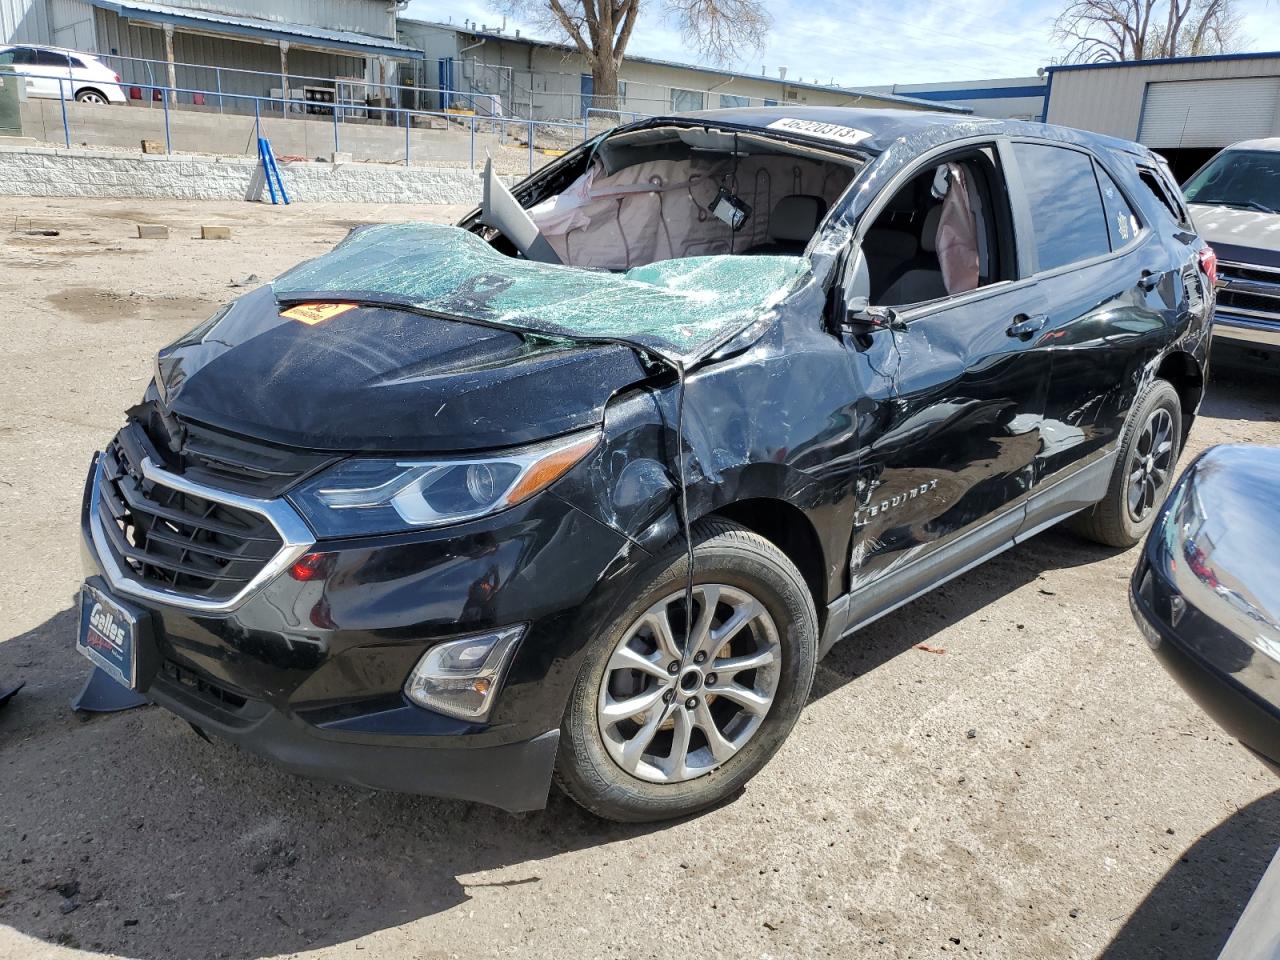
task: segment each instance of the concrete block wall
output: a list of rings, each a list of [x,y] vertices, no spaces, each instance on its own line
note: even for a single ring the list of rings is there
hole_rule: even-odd
[[[257,162],[248,158],[195,155],[146,155],[121,152],[0,145],[0,195],[23,196],[190,199],[195,200],[258,200],[266,194]],[[435,169],[384,165],[299,162],[281,166],[283,179],[292,200],[299,202],[478,204],[482,189],[478,175],[463,169]]]

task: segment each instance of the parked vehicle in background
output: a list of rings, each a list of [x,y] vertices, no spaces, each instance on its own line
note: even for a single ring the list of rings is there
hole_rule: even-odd
[[[64,48],[29,45],[0,46],[0,66],[12,66],[16,74],[25,77],[27,95],[31,97],[74,100],[81,103],[100,104],[126,104],[128,100],[120,85],[121,79],[119,75],[92,55]]]
[[[1280,539],[1280,505],[1276,498],[1276,481],[1280,474],[1280,448],[1251,445],[1222,445],[1205,452],[1185,469],[1151,530],[1131,580],[1130,603],[1135,622],[1162,665],[1210,717],[1276,773],[1280,775],[1280,557],[1274,547]],[[1276,854],[1222,951],[1218,960],[1275,960],[1280,954],[1280,855]]]
[[[1240,142],[1220,152],[1186,182],[1184,192],[1198,231],[1213,247],[1218,257],[1218,296],[1214,336],[1219,340],[1244,349],[1249,358],[1265,363],[1271,370],[1280,372],[1280,137]]]
[[[1280,556],[1274,547],[1280,540],[1280,507],[1275,494],[1280,470],[1280,448],[1226,444],[1205,452],[1184,471],[1151,531],[1131,582],[1131,606],[1138,625],[1162,664],[1214,720],[1280,774]]]
[[[553,777],[581,805],[603,817],[640,822],[690,814],[729,798],[763,767],[790,732],[809,695],[817,659],[846,635],[992,556],[1066,518],[1104,544],[1134,545],[1154,521],[1204,391],[1213,255],[1194,233],[1158,158],[1141,145],[1050,126],[898,111],[776,106],[652,118],[594,137],[508,192],[490,175],[484,207],[453,227],[418,223],[361,228],[334,250],[234,302],[159,354],[153,383],[89,472],[81,519],[86,568],[79,647],[98,666],[194,724],[303,772],[368,786],[471,799],[519,810],[543,806]]]

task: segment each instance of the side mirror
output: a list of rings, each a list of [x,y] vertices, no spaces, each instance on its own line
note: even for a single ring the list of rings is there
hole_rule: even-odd
[[[840,311],[837,320],[844,329],[854,333],[862,334],[881,329],[906,329],[891,307],[871,306],[870,301],[870,275],[865,257],[859,246],[854,246],[847,253],[841,279]]]
[[[882,329],[905,330],[906,325],[891,306],[871,306],[866,296],[859,296],[846,301],[845,316],[844,320],[847,327],[857,332],[868,332],[872,330]]]

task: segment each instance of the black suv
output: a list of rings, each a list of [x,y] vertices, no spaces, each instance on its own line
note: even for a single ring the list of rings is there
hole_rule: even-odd
[[[82,512],[87,571],[79,646],[99,668],[204,730],[271,757],[292,770],[373,787],[484,801],[513,811],[542,807],[552,781],[601,817],[645,821],[696,812],[738,791],[780,746],[808,698],[817,660],[837,641],[947,579],[1068,516],[1083,534],[1112,545],[1133,545],[1152,523],[1204,389],[1213,298],[1214,255],[1189,228],[1181,196],[1154,155],[1139,145],[1055,127],[909,112],[779,106],[653,118],[596,137],[507,192],[491,177],[484,207],[455,227],[415,224],[360,228],[334,250],[233,303],[159,355],[154,383],[91,469]]]

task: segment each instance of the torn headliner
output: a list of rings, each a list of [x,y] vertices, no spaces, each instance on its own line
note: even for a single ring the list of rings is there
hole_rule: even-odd
[[[283,302],[330,299],[396,304],[449,317],[552,338],[626,343],[681,366],[689,365],[761,318],[811,272],[805,257],[723,255],[659,261],[618,274],[534,262],[505,256],[470,231],[450,226],[415,222],[359,228],[329,253],[292,269],[272,283],[275,296]]]

